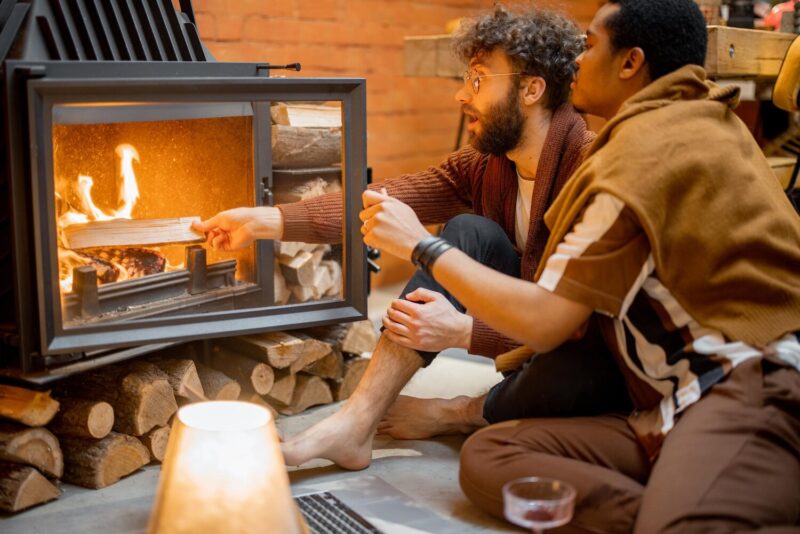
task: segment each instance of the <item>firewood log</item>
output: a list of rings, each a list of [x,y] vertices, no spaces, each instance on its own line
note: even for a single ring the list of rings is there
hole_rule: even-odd
[[[64,481],[84,487],[97,489],[105,487],[116,482],[121,478],[132,473],[148,463],[150,459],[150,453],[140,440],[132,436],[113,432],[101,440],[93,440],[82,438],[64,437],[62,443],[65,459]]]
[[[240,396],[240,401],[256,404],[264,407],[268,409],[272,415],[274,420],[277,420],[279,414],[277,410],[266,400],[264,396],[260,395],[252,390],[244,388]]]
[[[165,456],[167,446],[171,428],[168,424],[164,426],[157,427],[140,437],[141,443],[150,451],[151,461],[161,463]]]
[[[54,416],[58,410],[59,406],[58,402],[52,399],[49,392],[41,392],[19,387],[7,385],[0,385],[0,416],[30,426],[42,426],[47,424]]]
[[[307,244],[302,242],[286,241],[279,241],[277,240],[273,242],[276,256],[294,257],[300,252],[304,250]]]
[[[314,298],[315,293],[313,287],[307,287],[296,285],[290,286],[291,293],[293,297],[295,302],[306,302]]]
[[[344,365],[344,360],[341,352],[335,349],[331,349],[331,351],[322,358],[303,369],[303,372],[313,375],[328,379],[339,380],[343,377]]]
[[[163,244],[203,242],[205,239],[202,233],[194,231],[191,226],[194,221],[199,221],[201,217],[185,217],[168,219],[116,219],[105,221],[94,221],[86,223],[69,225],[62,229],[62,239],[66,248],[73,249],[79,249],[103,247],[119,247],[139,245],[159,245]]]
[[[319,177],[295,183],[285,180],[277,183],[273,189],[274,200],[275,204],[292,203],[317,197],[327,193],[328,183],[325,179]]]
[[[277,331],[258,334],[219,339],[219,344],[227,347],[248,357],[267,363],[278,370],[288,367],[305,352],[305,341],[284,332]]]
[[[280,413],[287,415],[291,415],[299,413],[313,406],[324,404],[328,404],[334,401],[329,385],[320,377],[300,373],[297,376],[297,382],[290,403],[285,407],[278,409]]]
[[[112,429],[114,422],[114,413],[113,408],[108,402],[67,397],[60,399],[61,409],[48,427],[54,434],[61,435],[99,439],[105,437]]]
[[[288,283],[308,287],[313,285],[314,279],[314,266],[312,253],[305,251],[301,251],[296,256],[291,257],[280,255],[278,259],[283,275]]]
[[[342,380],[330,382],[332,392],[335,400],[338,401],[346,400],[353,393],[361,379],[369,363],[369,359],[357,357],[347,360],[344,365],[345,368]]]
[[[304,330],[307,334],[315,338],[325,341],[342,352],[359,356],[365,352],[372,352],[377,342],[377,335],[371,321],[366,320],[329,326],[315,327]]]
[[[30,428],[10,423],[1,423],[0,428],[0,460],[9,461],[34,466],[47,475],[56,478],[61,477],[64,467],[64,460],[59,441],[49,430],[41,427]]]
[[[328,269],[332,282],[331,286],[325,294],[325,296],[334,297],[341,297],[343,289],[343,282],[341,265],[337,261],[331,260],[323,260],[320,264]]]
[[[287,285],[285,278],[280,267],[279,263],[275,260],[274,273],[274,301],[276,305],[282,305],[287,304],[291,296],[291,292]]]
[[[7,512],[17,512],[54,499],[60,495],[61,491],[33,467],[6,462],[0,462],[0,510]]]
[[[274,372],[270,366],[262,362],[256,361],[226,347],[217,344],[213,347],[211,361],[212,366],[238,382],[243,388],[247,387],[260,395],[268,393],[274,384]]]
[[[296,333],[296,336],[304,342],[304,346],[303,351],[300,356],[290,366],[290,372],[296,373],[315,362],[321,359],[332,350],[330,345],[324,342],[301,333]]]
[[[306,104],[291,104],[279,103],[271,107],[271,112],[272,122],[277,125],[282,125],[300,127],[317,127],[340,128],[342,125],[342,111],[340,107]]]
[[[328,268],[321,265],[315,268],[313,285],[312,286],[312,294],[314,299],[319,299],[323,297],[334,284],[331,274]]]
[[[194,401],[207,400],[194,361],[190,359],[166,359],[154,360],[155,365],[166,374],[175,396]]]
[[[238,399],[241,389],[240,384],[222,372],[198,363],[195,364],[204,390],[208,399],[213,400],[234,400]]]
[[[272,159],[273,167],[278,169],[282,168],[287,169],[326,167],[342,163],[341,150],[342,137],[340,128],[310,128],[276,125],[272,129]]]
[[[285,405],[290,403],[292,398],[296,383],[296,375],[288,370],[275,370],[275,381],[271,390],[266,396],[268,401],[273,401]]]
[[[321,244],[323,245],[318,245],[315,249],[311,251],[312,257],[312,262],[316,270],[321,263],[325,255],[329,253],[332,249],[330,245],[326,244]]]
[[[101,400],[110,403],[114,410],[114,431],[139,436],[144,434],[154,427],[165,425],[177,408],[174,394],[167,375],[153,364],[145,361],[134,361],[106,367],[94,372],[85,373],[78,377],[67,380],[63,386],[64,396],[71,396]]]

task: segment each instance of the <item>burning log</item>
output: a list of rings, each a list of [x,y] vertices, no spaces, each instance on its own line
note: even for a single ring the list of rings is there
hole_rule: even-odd
[[[205,240],[204,235],[190,228],[193,221],[199,221],[200,217],[183,217],[167,219],[116,219],[104,221],[94,221],[86,223],[69,225],[62,229],[62,238],[65,248],[74,249],[80,249],[106,247],[125,247],[139,245],[157,245],[177,243],[199,243]]]
[[[59,403],[50,397],[49,392],[41,392],[8,385],[0,385],[0,416],[31,426],[44,426],[54,417],[59,408]]]
[[[63,478],[66,482],[93,489],[103,488],[116,482],[123,477],[132,473],[150,462],[150,454],[148,450],[139,439],[128,435],[113,432],[101,440],[94,440],[70,437],[62,439],[62,446],[66,462]]]
[[[61,398],[61,409],[48,427],[55,434],[60,435],[98,439],[105,437],[112,429],[114,421],[114,412],[112,407],[108,402],[71,398]]]
[[[7,461],[34,466],[49,476],[58,478],[62,475],[64,468],[64,460],[59,441],[49,430],[40,427],[34,428],[28,428],[12,424],[0,424],[0,460]]]
[[[0,510],[7,512],[17,512],[54,499],[61,495],[61,491],[41,474],[35,468],[7,462],[0,462]]]

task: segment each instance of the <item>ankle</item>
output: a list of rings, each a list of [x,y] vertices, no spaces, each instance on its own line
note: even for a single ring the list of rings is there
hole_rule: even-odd
[[[454,403],[452,408],[454,412],[453,417],[458,423],[460,431],[465,434],[469,434],[480,428],[489,425],[483,416],[483,411],[485,396],[478,397],[460,396],[453,399]]]

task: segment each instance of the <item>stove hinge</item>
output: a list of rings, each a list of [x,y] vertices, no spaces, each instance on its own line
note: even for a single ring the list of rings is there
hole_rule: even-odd
[[[264,206],[273,206],[273,193],[270,187],[270,176],[266,176],[262,177],[258,184],[259,194],[261,198],[261,204]]]

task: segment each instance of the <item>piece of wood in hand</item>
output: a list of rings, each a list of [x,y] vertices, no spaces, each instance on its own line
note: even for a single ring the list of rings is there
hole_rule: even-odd
[[[17,512],[57,498],[62,492],[33,467],[7,462],[0,462],[0,510],[7,512]]]
[[[34,466],[47,475],[58,478],[62,475],[64,467],[64,461],[58,438],[48,430],[41,427],[31,428],[11,423],[0,423],[0,460],[9,461]]]
[[[291,415],[299,413],[313,406],[324,404],[328,404],[334,401],[329,385],[321,377],[299,373],[297,376],[296,384],[291,401],[285,408],[278,408],[279,412],[286,415]]]
[[[195,363],[205,394],[209,400],[237,400],[241,391],[241,387],[238,382],[222,372],[199,363]]]
[[[295,335],[304,342],[303,352],[300,357],[293,362],[290,366],[290,372],[295,373],[300,371],[315,362],[321,359],[333,349],[329,344],[311,337],[302,333],[296,333]]]
[[[177,408],[175,397],[167,375],[154,364],[144,361],[133,361],[110,366],[69,379],[62,385],[64,397],[74,396],[80,398],[101,400],[110,403],[114,410],[114,431],[139,436],[147,432],[154,427],[165,425]]]
[[[271,107],[272,123],[279,125],[302,127],[315,127],[338,128],[342,127],[342,111],[340,106],[330,106],[303,104],[291,104],[279,103]]]
[[[302,251],[293,257],[281,255],[278,258],[284,276],[289,283],[308,287],[313,286],[314,278],[314,269],[313,256],[310,252]]]
[[[272,129],[272,159],[273,167],[279,169],[288,169],[326,167],[342,163],[341,150],[342,137],[340,128],[296,127],[292,126],[276,125]]]
[[[353,393],[361,379],[369,363],[369,359],[360,357],[356,357],[345,361],[344,367],[345,367],[343,376],[341,380],[330,382],[331,390],[336,401],[346,400]]]
[[[151,460],[159,463],[163,461],[166,451],[171,428],[168,424],[164,426],[157,427],[140,437],[143,444],[148,450],[151,456]]]
[[[55,415],[59,408],[59,403],[52,398],[49,392],[42,392],[9,385],[0,385],[0,416],[30,426],[42,426],[47,424]]]
[[[274,401],[279,404],[288,405],[291,401],[296,384],[296,375],[288,370],[275,370],[275,380],[272,388],[266,396],[266,400],[270,401]]]
[[[248,357],[267,363],[278,370],[288,367],[303,354],[306,345],[303,340],[284,332],[277,331],[257,334],[220,339],[219,344],[230,348]]]
[[[194,360],[188,359],[169,358],[154,360],[155,365],[167,375],[170,384],[176,397],[187,399],[193,402],[207,400]]]
[[[102,488],[114,483],[144,466],[150,461],[150,453],[140,440],[135,437],[115,432],[111,433],[101,440],[93,440],[82,438],[66,437],[62,439],[62,447],[65,459],[65,468],[63,478],[65,482],[93,489]]]
[[[211,361],[212,366],[238,382],[244,388],[252,389],[255,393],[262,395],[269,392],[274,382],[274,373],[272,368],[265,363],[251,359],[223,345],[215,344],[212,350]]]
[[[69,225],[62,229],[62,239],[66,248],[75,249],[106,247],[123,247],[141,245],[160,245],[178,243],[197,243],[205,241],[205,235],[191,228],[192,222],[200,221],[200,217],[182,217],[180,218],[150,219],[116,219],[105,221],[94,221],[86,223]]]
[[[91,400],[68,397],[59,399],[61,407],[55,418],[51,422],[48,427],[54,434],[61,435],[99,439],[104,437],[113,429],[114,417],[114,411],[112,406],[105,401]]]
[[[331,351],[322,358],[303,369],[303,372],[327,379],[337,380],[342,379],[344,367],[344,360],[340,351],[332,348]]]

